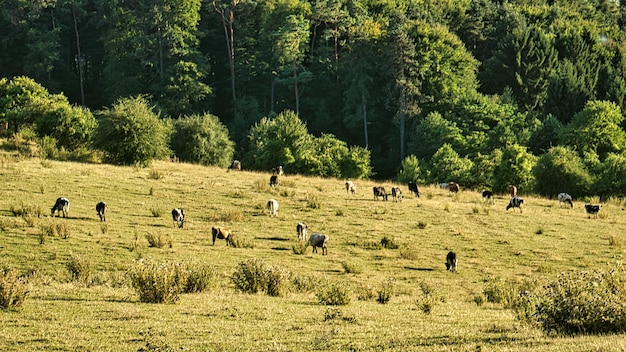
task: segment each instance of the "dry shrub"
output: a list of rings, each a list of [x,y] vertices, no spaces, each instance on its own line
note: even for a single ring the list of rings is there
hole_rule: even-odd
[[[350,303],[351,299],[351,290],[349,284],[346,282],[330,282],[325,285],[319,287],[316,293],[316,296],[320,304],[327,305],[346,305]]]
[[[50,237],[59,237],[65,239],[70,238],[71,232],[69,225],[64,221],[54,221],[54,220],[40,226],[41,230],[39,236],[39,241],[42,245],[45,241],[45,237],[49,236]]]
[[[313,292],[317,286],[320,279],[316,277],[300,274],[299,273],[292,276],[291,283],[291,287],[294,291],[299,292]]]
[[[91,283],[93,274],[93,267],[90,260],[87,256],[76,255],[72,255],[69,260],[66,264],[66,266],[70,273],[73,281],[88,285]]]
[[[271,190],[269,184],[269,178],[268,180],[264,179],[257,179],[254,184],[255,189],[260,192],[268,192]]]
[[[25,278],[17,275],[16,271],[10,268],[0,269],[0,308],[4,309],[22,306],[29,293],[28,283]]]
[[[158,263],[150,259],[141,259],[134,262],[129,271],[130,279],[133,287],[139,296],[140,302],[149,303],[173,303],[178,301],[180,295],[184,290],[187,284],[186,272],[181,264],[176,262],[166,262]]]
[[[161,172],[157,170],[153,169],[151,169],[148,174],[148,179],[156,180],[160,180],[164,178],[165,175]]]
[[[28,217],[35,217],[39,218],[44,214],[43,209],[40,205],[34,205],[21,203],[20,205],[10,205],[10,209],[11,213],[15,216]]]
[[[394,293],[394,289],[395,279],[391,278],[387,278],[381,285],[381,287],[377,292],[377,302],[383,304],[385,304],[389,302]]]
[[[215,268],[213,265],[206,263],[190,263],[185,267],[186,275],[186,283],[183,290],[184,293],[194,293],[203,292],[208,289],[211,285],[215,283],[218,276]]]
[[[306,242],[302,241],[298,241],[292,245],[292,249],[293,253],[297,255],[301,255],[305,254],[308,247]]]
[[[173,245],[173,241],[171,236],[167,236],[160,233],[152,234],[154,233],[147,233],[146,232],[145,237],[148,241],[149,247],[162,248],[168,245],[170,249]]]
[[[359,274],[363,271],[362,267],[357,264],[353,262],[342,261],[341,264],[346,274]]]
[[[356,295],[358,300],[365,301],[373,300],[376,296],[376,292],[373,286],[372,286],[368,284],[361,284],[356,287],[355,292]]]
[[[236,270],[231,277],[231,279],[237,289],[245,293],[250,293],[265,292],[271,296],[282,296],[288,291],[290,274],[288,270],[278,265],[267,265],[260,259],[253,258],[244,262],[240,262]]]

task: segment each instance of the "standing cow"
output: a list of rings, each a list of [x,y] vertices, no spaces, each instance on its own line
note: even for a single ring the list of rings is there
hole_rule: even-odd
[[[558,197],[560,208],[564,204],[568,205],[572,208],[574,207],[573,200],[572,196],[567,193],[562,192],[564,193],[558,193]]]
[[[267,208],[270,216],[277,216],[278,209],[279,205],[278,201],[274,199],[269,199],[266,205]]]
[[[392,196],[395,202],[401,202],[403,198],[401,189],[398,187],[392,187]]]
[[[414,193],[419,199],[420,195],[419,189],[417,183],[418,182],[413,181],[409,181],[408,186],[409,192],[412,193]]]
[[[521,213],[523,212],[522,205],[523,207],[524,200],[520,197],[516,197],[518,196],[511,198],[509,203],[506,208],[507,211],[512,208],[519,208]]]
[[[356,190],[356,186],[353,181],[349,181],[351,180],[347,181],[346,180],[345,186],[347,193],[350,193],[355,194]]]
[[[307,247],[309,245],[313,247],[312,252],[315,253],[317,252],[317,247],[323,248],[322,249],[322,255],[326,255],[327,253],[327,245],[329,240],[329,236],[324,234],[315,233],[310,236],[310,237],[307,243]]]
[[[458,193],[460,191],[460,187],[457,183],[453,182],[449,182],[448,184],[448,188],[449,192],[456,193]]]
[[[585,204],[585,210],[589,219],[593,214],[596,219],[598,218],[598,214],[601,209],[602,205],[601,204],[595,205],[589,204]]]
[[[302,222],[298,222],[296,226],[297,236],[298,234],[298,239],[302,241],[306,241],[307,239],[307,226],[306,224]]]
[[[453,272],[456,272],[457,268],[457,256],[455,252],[451,251],[447,254],[446,259],[446,269]]]
[[[172,218],[174,222],[179,228],[183,228],[185,217],[183,209],[179,208],[176,208],[172,210],[171,215],[172,213]]]
[[[231,171],[229,170],[237,171],[241,171],[241,162],[238,160],[233,160],[228,170]]]
[[[516,186],[514,185],[509,185],[507,188],[507,192],[509,193],[511,197],[517,197],[518,193],[518,190]]]
[[[56,212],[58,212],[58,216],[60,217],[62,212],[64,218],[68,217],[70,203],[68,198],[62,197],[56,199],[56,201],[54,205],[51,209],[51,216],[54,217]]]
[[[279,183],[279,179],[277,175],[273,175],[270,177],[270,181],[269,184],[271,188],[275,188]]]
[[[232,234],[230,230],[220,227],[213,227],[212,230],[212,244],[215,245],[216,238],[217,239],[225,239],[226,241],[226,245],[229,246],[235,247],[233,240],[234,235]]]
[[[105,221],[106,223],[106,216],[107,204],[103,202],[101,201],[96,204],[96,209],[97,213],[100,218],[101,221]]]

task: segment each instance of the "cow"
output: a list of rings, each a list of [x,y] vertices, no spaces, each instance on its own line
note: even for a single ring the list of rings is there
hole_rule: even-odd
[[[278,166],[272,169],[272,174],[275,175],[280,176],[284,175],[283,167],[282,166]]]
[[[171,213],[172,214],[172,218],[175,224],[176,227],[176,224],[179,228],[183,228],[185,215],[183,209],[179,208],[174,208]]]
[[[231,163],[231,164],[228,169],[229,172],[231,170],[236,171],[240,171],[242,170],[241,163],[239,160],[233,160]]]
[[[378,200],[379,197],[386,201],[388,200],[388,196],[384,188],[380,186],[376,187],[377,186],[373,187],[374,200]]]
[[[408,186],[409,192],[412,193],[414,193],[419,199],[420,195],[419,189],[417,183],[418,182],[413,181],[409,181]]]
[[[100,218],[101,221],[105,221],[106,223],[106,216],[107,204],[103,202],[101,201],[96,204],[96,209],[97,213]]]
[[[212,245],[216,245],[215,244],[216,239],[225,239],[226,241],[226,245],[229,246],[229,245],[234,247],[233,239],[234,237],[230,230],[220,227],[212,227]]]
[[[329,240],[329,236],[324,234],[323,234],[316,233],[312,234],[307,242],[307,248],[309,245],[313,247],[312,251],[313,253],[317,253],[317,247],[323,248],[322,249],[322,255],[326,255],[327,253],[327,245]]]
[[[492,201],[493,201],[495,205],[495,199],[493,195],[493,192],[488,190],[482,190],[481,193],[481,197],[482,195],[483,202]]]
[[[460,191],[460,187],[457,183],[453,182],[449,182],[448,184],[448,188],[449,192],[458,193]]]
[[[517,197],[518,193],[517,187],[514,185],[509,185],[507,188],[507,192],[509,193],[511,197]]]
[[[588,215],[588,218],[590,218],[593,214],[597,220],[598,214],[602,206],[601,204],[595,205],[589,204],[585,204],[585,210]]]
[[[177,162],[175,163],[179,162],[179,157],[175,154],[171,154],[170,157],[170,161],[173,162]]]
[[[349,181],[351,180],[347,181],[346,180],[345,186],[347,193],[350,193],[355,194],[356,192],[356,186],[353,181]]]
[[[70,203],[69,199],[64,197],[61,197],[56,199],[56,201],[54,205],[51,209],[51,216],[54,217],[56,212],[58,212],[58,216],[60,217],[62,212],[64,218],[68,217],[68,215]]]
[[[456,272],[457,268],[457,256],[455,252],[451,251],[447,254],[446,258],[446,262],[445,264],[446,266],[446,270],[453,271],[451,272]]]
[[[516,196],[510,199],[509,203],[506,208],[507,212],[510,208],[519,208],[521,213],[523,212],[522,208],[524,201],[522,198]]]
[[[298,222],[296,226],[296,230],[298,237],[298,239],[302,241],[306,241],[307,239],[307,226],[306,224],[302,222]]]
[[[279,184],[279,180],[277,175],[273,175],[270,177],[270,181],[269,183],[270,187],[274,188]]]
[[[398,187],[392,187],[392,196],[395,202],[402,201],[403,198],[401,189]]]
[[[277,216],[279,205],[278,201],[274,199],[269,199],[267,202],[266,206],[269,212],[269,215],[272,216]]]
[[[568,205],[572,208],[574,207],[573,200],[572,196],[567,193],[562,192],[564,193],[558,193],[558,197],[560,208],[564,204]]]
[[[449,183],[445,182],[447,183],[439,183],[438,185],[440,189],[449,189]]]

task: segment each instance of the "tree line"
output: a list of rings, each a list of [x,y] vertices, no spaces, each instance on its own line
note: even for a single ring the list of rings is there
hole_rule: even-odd
[[[427,0],[204,0],[150,1],[54,0],[43,2],[4,0],[0,5],[0,75],[8,79],[27,75],[57,97],[64,96],[74,113],[111,110],[116,103],[142,97],[161,120],[169,120],[171,125],[210,114],[225,127],[235,154],[256,161],[277,156],[307,172],[350,177],[337,170],[353,168],[378,178],[411,178],[426,182],[455,180],[473,187],[490,187],[497,191],[510,182],[549,195],[564,187],[574,195],[623,193],[626,188],[612,173],[621,167],[626,147],[623,116],[626,93],[625,14],[617,0],[514,0],[441,1]],[[257,145],[249,137],[272,138],[268,131],[281,121],[303,129],[312,143],[280,148],[274,145],[267,154],[250,151]],[[310,158],[324,148],[328,159],[339,159],[328,149],[339,148],[343,159],[334,165]],[[571,186],[554,180],[555,164],[567,177],[577,174]],[[39,119],[36,129],[53,129],[49,119]]]

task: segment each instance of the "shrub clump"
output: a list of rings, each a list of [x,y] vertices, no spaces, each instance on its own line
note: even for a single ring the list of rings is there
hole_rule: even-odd
[[[22,305],[29,293],[28,284],[26,280],[22,277],[18,276],[14,269],[8,268],[0,269],[0,308],[5,309],[13,307],[18,307]]]
[[[626,332],[626,271],[623,266],[617,265],[604,270],[598,270],[590,272],[561,273],[556,280],[545,287],[545,292],[537,295],[536,311],[535,316],[544,331],[566,334],[593,334],[622,333]]]
[[[217,271],[212,265],[205,263],[192,263],[185,266],[186,278],[186,282],[183,291],[185,293],[197,293],[205,291],[208,288],[214,283],[217,277]]]
[[[381,304],[385,304],[389,302],[394,293],[394,284],[395,280],[393,278],[389,278],[383,282],[380,289],[377,292],[377,302]]]
[[[238,264],[237,268],[231,277],[231,279],[235,285],[236,289],[245,293],[252,293],[265,292],[271,296],[282,296],[288,291],[291,274],[284,268],[277,265],[267,265],[260,259],[253,258]]]
[[[139,296],[140,302],[147,303],[173,303],[177,301],[181,292],[183,292],[187,283],[186,272],[180,263],[172,262],[168,262],[158,263],[150,259],[140,259],[135,262],[129,273],[133,288],[135,289]]]
[[[316,295],[320,304],[329,305],[346,305],[350,303],[351,299],[351,292],[350,288],[348,284],[344,282],[333,282],[335,283],[330,283],[319,288]]]
[[[92,279],[93,274],[93,270],[92,265],[90,261],[86,256],[76,255],[72,255],[70,259],[66,265],[71,274],[72,280],[81,283],[86,284],[90,284]]]

